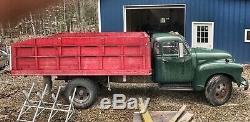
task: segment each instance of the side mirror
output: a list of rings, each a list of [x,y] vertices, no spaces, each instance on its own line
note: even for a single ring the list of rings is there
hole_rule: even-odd
[[[179,43],[179,58],[185,57],[184,56],[184,47],[183,43]]]

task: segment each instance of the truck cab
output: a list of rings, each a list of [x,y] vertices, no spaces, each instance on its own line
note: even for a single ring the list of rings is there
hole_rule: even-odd
[[[152,80],[157,83],[158,83],[161,89],[172,90],[180,90],[205,91],[205,95],[209,102],[214,105],[222,105],[230,98],[232,90],[232,83],[235,83],[239,86],[244,85],[246,90],[248,87],[247,81],[241,76],[243,69],[242,65],[235,63],[232,57],[228,52],[220,50],[215,49],[197,48],[190,48],[185,41],[184,37],[177,33],[171,32],[169,33],[162,33],[154,34],[151,39],[152,49],[152,71],[153,69]]]
[[[192,54],[185,44],[184,39],[180,36],[172,35],[168,33],[164,33],[166,34],[155,34],[152,39],[153,49],[153,62],[152,60],[153,66],[153,81],[155,81],[161,84],[174,84],[172,83],[179,84],[189,84],[193,79],[195,72],[195,67],[193,64],[193,58]]]

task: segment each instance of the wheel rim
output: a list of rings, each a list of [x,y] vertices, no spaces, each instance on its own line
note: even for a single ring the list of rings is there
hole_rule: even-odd
[[[84,87],[77,87],[75,94],[74,101],[78,103],[82,103],[86,102],[89,98],[90,97],[90,93],[88,89]]]
[[[230,86],[224,81],[220,83],[216,86],[216,90],[215,95],[216,99],[221,100],[219,101],[223,101],[228,95],[230,91]]]

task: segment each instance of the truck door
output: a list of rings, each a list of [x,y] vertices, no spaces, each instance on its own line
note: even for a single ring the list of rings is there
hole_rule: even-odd
[[[192,61],[191,57],[188,53],[187,50],[182,50],[182,56],[180,56],[180,49],[179,51],[180,44],[184,44],[177,41],[166,41],[161,43],[161,56],[157,58],[156,62],[158,63],[158,79],[160,83],[185,83],[190,82],[193,76],[192,72]]]

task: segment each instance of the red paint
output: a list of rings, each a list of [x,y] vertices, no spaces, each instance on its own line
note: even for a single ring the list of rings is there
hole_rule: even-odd
[[[78,76],[121,75],[151,75],[151,64],[150,43],[148,35],[145,33],[136,32],[124,33],[120,33],[114,32],[116,33],[61,33],[51,36],[44,38],[37,38],[19,42],[12,45],[12,75],[45,75],[68,76]]]

